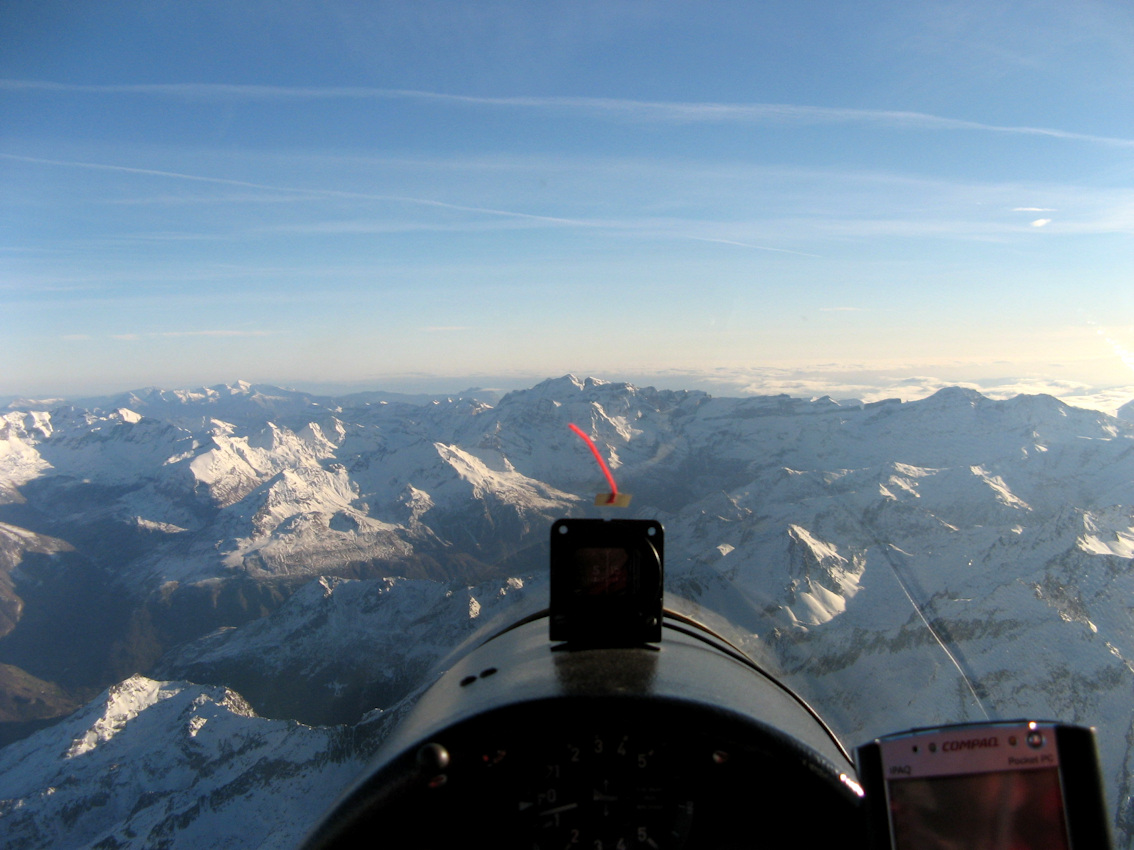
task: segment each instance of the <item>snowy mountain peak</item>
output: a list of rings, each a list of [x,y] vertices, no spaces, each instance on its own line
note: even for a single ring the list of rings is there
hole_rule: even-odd
[[[7,848],[57,847],[296,846],[321,812],[360,769],[364,760],[338,728],[314,729],[295,722],[258,718],[239,695],[226,688],[155,681],[137,675],[110,690],[63,723],[0,750],[0,814]],[[62,753],[52,747],[62,734],[72,737],[73,745]]]
[[[99,745],[108,741],[125,728],[126,724],[144,710],[160,700],[169,698],[179,691],[176,687],[136,675],[108,689],[100,700],[92,704],[81,722],[86,727],[82,733],[74,739],[65,754],[65,758],[71,759],[89,752]],[[91,717],[92,706],[98,706]]]
[[[790,593],[791,604],[785,607],[794,621],[799,624],[816,626],[828,622],[846,609],[848,601],[858,593],[860,580],[865,569],[866,559],[860,552],[851,561],[840,554],[835,544],[820,539],[807,529],[799,525],[791,524],[788,529]]]
[[[522,399],[528,401],[534,398],[553,398],[561,400],[586,393],[588,398],[597,398],[608,394],[635,393],[638,389],[631,384],[623,382],[616,383],[593,377],[579,378],[571,373],[558,378],[545,380],[528,389],[510,392],[502,398],[500,404],[513,403]]]

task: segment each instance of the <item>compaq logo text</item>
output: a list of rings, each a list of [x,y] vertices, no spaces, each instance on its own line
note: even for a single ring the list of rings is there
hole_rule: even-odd
[[[976,749],[994,748],[999,746],[998,739],[996,736],[985,738],[948,741],[941,746],[944,752]]]

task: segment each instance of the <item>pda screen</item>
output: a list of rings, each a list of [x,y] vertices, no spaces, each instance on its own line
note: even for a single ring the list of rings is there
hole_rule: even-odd
[[[889,783],[890,816],[895,850],[1056,850],[1069,850],[1058,768],[1019,771],[1002,771],[973,774],[897,780]]]

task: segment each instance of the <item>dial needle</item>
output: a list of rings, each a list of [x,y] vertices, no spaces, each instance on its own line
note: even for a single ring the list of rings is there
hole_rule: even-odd
[[[578,807],[579,803],[571,803],[543,811],[539,813],[540,817],[553,815],[573,809]]]

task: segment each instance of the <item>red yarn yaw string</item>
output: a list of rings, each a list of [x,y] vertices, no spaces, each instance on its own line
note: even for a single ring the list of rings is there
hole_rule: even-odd
[[[573,423],[569,423],[568,427],[587,444],[598,463],[611,489],[610,497],[607,503],[612,505],[616,501],[618,494],[618,490],[614,478],[607,465],[591,438],[581,429]]]

